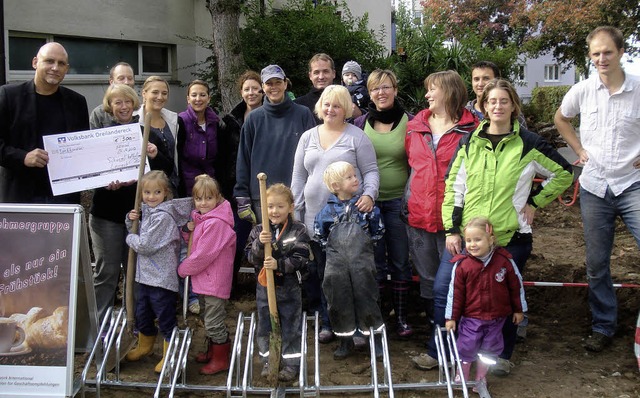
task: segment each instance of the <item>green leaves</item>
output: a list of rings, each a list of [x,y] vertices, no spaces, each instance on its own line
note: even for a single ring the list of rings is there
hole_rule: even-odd
[[[438,19],[432,19],[432,16],[441,16],[444,11],[435,9],[430,12],[425,12],[424,25],[416,25],[408,11],[402,5],[396,14],[398,49],[402,48],[404,56],[392,55],[387,62],[399,77],[399,94],[406,108],[413,113],[426,108],[425,92],[423,81],[431,73],[446,70],[454,70],[459,73],[468,86],[471,98],[476,97],[471,92],[470,66],[481,60],[492,61],[498,65],[504,76],[510,76],[518,61],[516,44],[509,44],[497,47],[488,46],[475,31],[460,25],[455,29],[458,33],[455,37],[449,34],[451,24],[440,23]]]
[[[354,60],[361,64],[363,68],[368,71],[377,66],[384,53],[384,48],[379,40],[383,36],[367,29],[368,16],[357,18],[352,15],[344,1],[337,6],[330,2],[314,7],[312,2],[301,0],[289,0],[280,10],[268,10],[263,16],[256,7],[247,7],[245,27],[241,31],[241,40],[246,61],[249,67],[257,71],[267,65],[275,63],[282,67],[293,84],[293,90],[298,96],[306,93],[310,87],[308,76],[308,61],[314,54],[322,52],[329,54],[334,60],[336,69],[336,78],[339,78],[342,65],[347,61]]]

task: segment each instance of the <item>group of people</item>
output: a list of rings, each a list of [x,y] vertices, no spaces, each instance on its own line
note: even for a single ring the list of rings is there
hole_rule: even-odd
[[[209,107],[209,86],[196,79],[187,88],[187,109],[179,114],[165,109],[170,87],[164,79],[150,75],[142,86],[142,105],[134,88],[134,70],[124,62],[113,67],[103,103],[89,115],[84,98],[60,85],[68,68],[68,55],[59,43],[47,43],[32,61],[36,73],[33,81],[0,87],[0,202],[78,203],[78,195],[53,196],[47,180],[48,154],[42,148],[42,135],[141,122],[150,113],[151,135],[146,151],[151,169],[140,181],[116,181],[94,192],[89,223],[96,263],[94,280],[100,320],[114,303],[119,276],[129,246],[137,252],[136,326],[140,344],[126,357],[133,362],[152,352],[159,327],[165,349],[175,323],[179,277],[191,276],[193,293],[203,295],[207,348],[194,359],[205,364],[199,372],[210,375],[228,369],[230,350],[225,308],[240,260],[245,256],[256,268],[257,344],[265,377],[270,373],[268,336],[271,330],[264,270],[274,270],[283,344],[279,380],[287,382],[297,378],[302,308],[320,314],[320,343],[340,339],[333,358],[346,359],[371,331],[381,329],[388,308],[393,307],[395,332],[404,339],[415,333],[408,321],[410,284],[414,268],[419,277],[421,304],[430,324],[457,331],[462,374],[466,379],[479,354],[495,358],[492,373],[507,376],[518,332],[526,325],[527,306],[521,277],[532,248],[532,225],[537,209],[550,203],[573,182],[572,167],[547,141],[527,130],[517,93],[492,62],[482,61],[472,67],[472,87],[477,99],[468,102],[467,86],[456,71],[435,72],[423,80],[429,107],[412,116],[398,100],[398,81],[392,70],[375,69],[365,79],[361,67],[352,60],[343,65],[341,84],[335,84],[336,66],[328,54],[317,54],[309,61],[309,78],[314,88],[292,101],[285,72],[277,64],[243,74],[238,81],[243,102],[222,118]],[[586,39],[596,74],[569,90],[555,116],[558,130],[586,166],[580,178],[593,332],[584,345],[590,351],[601,351],[611,343],[617,324],[616,300],[609,271],[615,218],[621,216],[640,246],[640,83],[623,71],[624,38],[616,27],[598,27]],[[411,359],[417,367],[427,370],[439,366],[433,332],[426,352]],[[266,194],[268,219],[263,220],[257,173],[265,172],[271,185]],[[477,360],[476,380],[483,384],[489,367]],[[132,210],[138,183],[144,203],[140,211]],[[569,121],[581,114],[579,138]],[[376,334],[374,353],[382,357],[380,338]],[[135,220],[141,222],[138,232],[130,229]],[[393,296],[389,307],[386,302],[388,288]],[[272,255],[265,256],[265,245],[271,245]],[[165,355],[154,370],[161,371]]]

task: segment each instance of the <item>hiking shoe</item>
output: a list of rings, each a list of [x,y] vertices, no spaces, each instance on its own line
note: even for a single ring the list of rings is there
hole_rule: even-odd
[[[278,375],[278,380],[284,382],[290,382],[295,380],[298,375],[298,370],[291,366],[284,366],[280,371]]]
[[[412,334],[413,336],[413,331],[411,327],[408,324],[399,322],[397,328],[397,335],[402,338],[409,338]]]
[[[594,331],[585,341],[584,346],[586,350],[593,352],[600,352],[612,343],[612,338],[602,333]]]
[[[329,343],[329,342],[333,341],[334,337],[334,333],[329,329],[322,329],[319,333],[319,342],[323,344]]]
[[[200,305],[198,301],[194,301],[188,305],[188,311],[196,315],[200,314]]]
[[[263,367],[261,373],[261,377],[266,378],[268,378],[270,373],[270,367],[268,362],[263,363]]]
[[[491,373],[494,375],[504,377],[504,376],[508,376],[510,374],[511,370],[515,365],[511,361],[501,358],[497,358],[496,364],[491,366]]]
[[[429,354],[424,353],[417,356],[411,358],[413,363],[418,369],[425,370],[430,370],[435,368],[439,366],[438,360],[430,356]]]

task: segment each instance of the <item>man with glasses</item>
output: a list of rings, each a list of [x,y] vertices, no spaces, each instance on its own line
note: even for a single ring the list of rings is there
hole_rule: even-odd
[[[54,196],[49,181],[47,166],[49,159],[48,153],[44,150],[43,136],[61,133],[89,130],[87,102],[83,96],[60,85],[69,69],[68,56],[63,46],[55,42],[51,42],[42,46],[32,61],[35,74],[33,80],[22,83],[6,85],[0,88],[0,203],[55,203],[76,204],[80,203],[80,193]]]

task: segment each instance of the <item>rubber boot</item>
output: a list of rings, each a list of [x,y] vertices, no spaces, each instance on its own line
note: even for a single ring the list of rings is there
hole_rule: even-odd
[[[350,335],[349,337],[340,337],[340,346],[335,350],[333,355],[335,360],[341,360],[346,358],[352,354],[354,347],[353,339]]]
[[[204,352],[202,352],[198,353],[195,359],[196,363],[208,363],[211,359],[213,356],[213,345],[214,345],[210,338],[207,338],[206,341],[207,345]]]
[[[397,333],[399,337],[406,338],[410,337],[414,332],[407,322],[409,284],[403,281],[393,281],[393,287],[394,309],[397,321]]]
[[[477,361],[476,372],[476,381],[486,380],[485,379],[489,369],[489,365],[486,364],[481,361]]]
[[[461,361],[462,374],[464,377],[465,382],[470,380],[469,379],[470,371],[472,363],[471,362],[467,362]],[[461,383],[462,380],[460,375],[460,371],[459,368],[456,372],[456,376],[455,377],[454,382],[459,383]]]
[[[204,366],[199,370],[200,374],[205,375],[213,375],[218,373],[222,371],[228,370],[230,365],[230,353],[231,347],[229,341],[225,342],[226,343],[218,344],[212,343],[213,351],[211,360]]]
[[[138,345],[126,355],[126,359],[131,362],[138,361],[143,357],[152,354],[155,342],[156,336],[149,336],[139,333],[138,336]]]
[[[480,398],[487,398],[483,393],[486,389],[487,382],[486,381],[486,375],[489,369],[489,365],[486,364],[481,361],[477,361],[476,370],[476,375],[475,379],[477,384],[472,390],[476,393],[480,394]]]
[[[169,346],[169,342],[165,340],[163,340],[163,354],[162,358],[159,363],[155,366],[155,373],[161,373],[166,357],[167,351]]]

